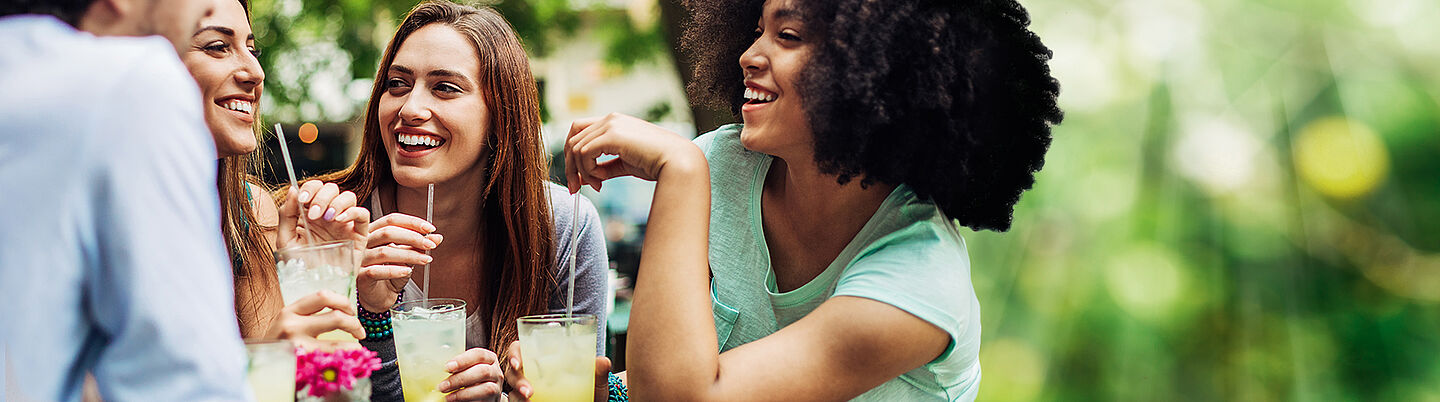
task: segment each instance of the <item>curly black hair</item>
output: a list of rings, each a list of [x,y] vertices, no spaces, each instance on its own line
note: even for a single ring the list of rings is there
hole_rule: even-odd
[[[1031,188],[1051,140],[1051,127],[1064,118],[1057,104],[1059,85],[1047,67],[1052,53],[1029,28],[1029,15],[1015,0],[791,0],[815,46],[799,80],[807,120],[814,133],[814,156],[822,171],[836,175],[842,185],[857,176],[865,187],[877,183],[909,185],[919,196],[931,198],[947,216],[972,229],[1004,231],[1011,225],[1014,206],[1023,191]],[[740,55],[751,45],[764,0],[688,0],[685,5],[690,15],[681,44],[695,75],[686,90],[697,103],[736,112],[745,101]]]

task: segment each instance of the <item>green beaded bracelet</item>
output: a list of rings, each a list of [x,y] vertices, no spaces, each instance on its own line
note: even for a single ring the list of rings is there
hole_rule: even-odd
[[[609,388],[608,395],[608,401],[613,402],[628,402],[628,391],[623,381],[614,373],[608,373],[608,380]]]

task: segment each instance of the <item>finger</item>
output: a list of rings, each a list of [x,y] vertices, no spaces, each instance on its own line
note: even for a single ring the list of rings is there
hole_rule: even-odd
[[[433,262],[433,257],[422,253],[413,249],[404,248],[391,245],[378,247],[367,249],[363,256],[361,265],[366,266],[390,264],[391,265],[423,265]]]
[[[313,197],[323,186],[324,182],[317,180],[308,180],[299,186],[298,196],[297,198],[302,205],[307,205],[312,201]]]
[[[588,183],[593,187],[599,180],[589,172],[594,167],[596,158],[600,156],[602,149],[590,145],[603,135],[608,125],[602,122],[591,125],[581,132],[576,134],[566,143],[570,145],[568,150],[571,155],[579,176],[580,185]]]
[[[402,245],[421,250],[430,250],[437,247],[438,243],[426,236],[411,229],[398,226],[385,226],[372,230],[367,237],[367,248],[373,248],[388,245]]]
[[[595,400],[606,400],[608,395],[609,385],[608,377],[611,367],[611,362],[607,357],[601,356],[595,357],[595,381],[593,382],[595,389]]]
[[[279,219],[277,231],[277,242],[289,243],[293,239],[295,239],[297,225],[301,207],[301,203],[298,199],[298,191],[291,189],[287,194],[285,199],[278,208]],[[289,244],[277,244],[277,248],[283,249]]]
[[[492,363],[473,365],[450,376],[441,382],[437,388],[440,392],[452,392],[464,388],[480,387],[487,384],[495,385],[495,392],[490,395],[497,395],[500,390],[499,384],[504,381],[504,377],[499,367]]]
[[[521,356],[521,347],[519,341],[513,341],[507,349],[506,358],[508,361],[504,363],[504,374],[506,383],[510,385],[515,394],[527,399],[531,397],[533,392],[528,381],[524,375]]]
[[[591,174],[597,177],[601,181],[608,180],[612,178],[623,176],[639,176],[636,172],[632,170],[630,166],[625,163],[621,159],[617,158],[598,163],[591,171]]]
[[[570,130],[567,134],[566,149],[566,168],[565,172],[567,180],[567,186],[572,193],[577,192],[580,187],[584,185],[582,176],[578,175],[577,163],[578,159],[574,153],[570,151],[574,147],[575,143],[583,137],[577,135],[605,118],[604,116],[579,119],[572,123]]]
[[[407,266],[387,265],[374,265],[370,266],[365,266],[360,269],[359,278],[362,280],[376,281],[402,279],[409,278],[412,273],[413,268]]]
[[[456,373],[462,370],[478,364],[493,365],[498,357],[494,352],[484,348],[477,347],[466,350],[453,358],[445,364],[445,371],[451,373]]]
[[[357,197],[352,191],[343,191],[329,201],[326,214],[321,217],[328,221],[336,221],[339,214],[357,205]]]
[[[345,209],[335,217],[334,222],[341,223],[348,223],[347,229],[355,234],[359,237],[367,237],[369,233],[369,229],[370,211],[363,207],[357,206],[353,206]]]
[[[363,339],[366,335],[363,328],[358,320],[354,315],[332,310],[324,313],[307,315],[296,317],[292,322],[296,324],[291,333],[297,333],[312,337],[338,329],[342,330],[354,336],[358,339]]]
[[[322,290],[313,294],[300,298],[290,305],[285,307],[285,309],[299,315],[312,315],[326,308],[342,311],[352,315],[355,314],[354,307],[347,298],[337,294],[328,290]]]
[[[325,183],[314,196],[310,202],[308,210],[306,212],[306,219],[313,221],[321,220],[324,216],[329,216],[333,219],[333,214],[337,212],[332,209],[327,209],[332,199],[336,197],[340,192],[338,186],[333,183]]]
[[[445,396],[446,402],[471,401],[492,401],[500,395],[500,384],[491,382],[477,385],[459,390]]]
[[[370,228],[372,232],[381,227],[388,226],[396,226],[413,230],[423,234],[428,234],[433,232],[437,229],[431,223],[421,218],[400,213],[390,213],[372,222]]]

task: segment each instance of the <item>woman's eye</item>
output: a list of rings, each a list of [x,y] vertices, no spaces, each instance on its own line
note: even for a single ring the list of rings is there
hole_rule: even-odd
[[[458,93],[461,92],[460,88],[454,85],[446,83],[442,83],[435,86],[435,89],[442,92]]]
[[[247,49],[250,52],[253,57],[258,58],[261,56],[262,52],[259,48],[251,47]]]
[[[392,78],[387,80],[385,84],[386,88],[400,88],[408,86],[404,81],[398,78]]]
[[[800,37],[794,33],[789,31],[783,31],[776,36],[782,40],[795,41],[801,41]]]
[[[215,42],[205,46],[204,50],[211,52],[226,52],[228,49],[228,45],[223,42]]]

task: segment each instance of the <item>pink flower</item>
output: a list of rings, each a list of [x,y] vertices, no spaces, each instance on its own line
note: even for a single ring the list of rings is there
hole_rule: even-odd
[[[310,396],[320,397],[333,393],[352,389],[357,378],[367,377],[375,370],[380,369],[380,362],[375,352],[363,348],[346,350],[326,351],[319,350],[313,351],[300,350],[297,356],[297,390],[308,386]]]

